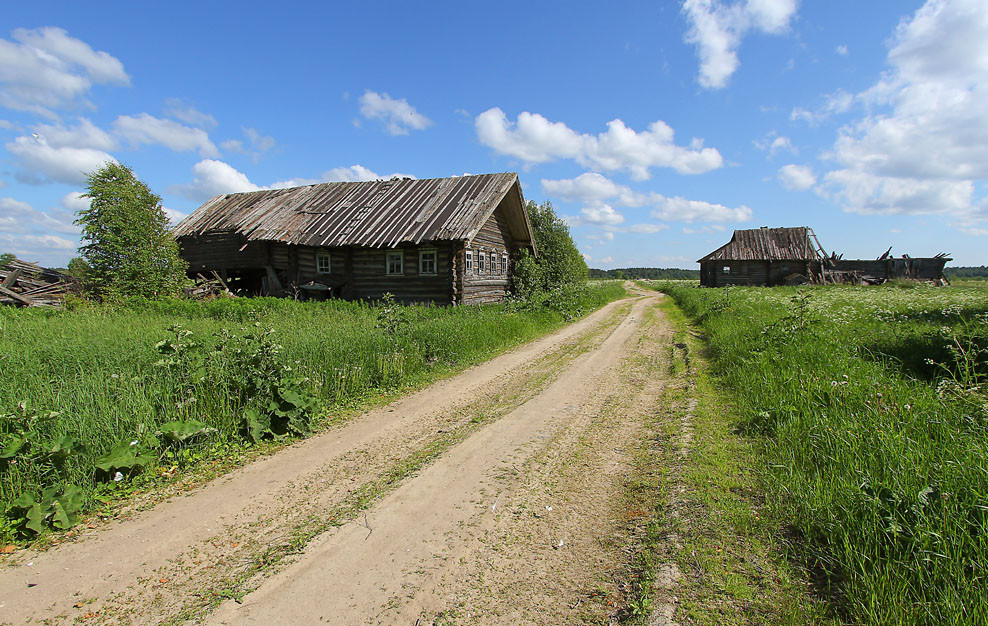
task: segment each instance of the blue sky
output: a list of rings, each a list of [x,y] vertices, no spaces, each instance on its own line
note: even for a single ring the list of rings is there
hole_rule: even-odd
[[[570,2],[297,4],[293,3],[7,3],[0,32],[0,249],[49,266],[65,265],[79,243],[72,215],[84,205],[84,174],[110,158],[125,163],[158,194],[176,220],[215,194],[335,180],[363,180],[400,174],[419,178],[517,170],[527,200],[551,200],[592,267],[658,266],[696,267],[695,260],[726,241],[734,228],[810,225],[826,248],[853,257],[876,257],[888,248],[917,257],[951,251],[957,265],[988,264],[988,4],[981,0],[892,0],[804,2],[797,0],[687,0],[683,2],[574,3]]]

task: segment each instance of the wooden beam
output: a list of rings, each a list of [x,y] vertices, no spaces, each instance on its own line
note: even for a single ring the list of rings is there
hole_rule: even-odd
[[[10,288],[17,284],[18,277],[22,274],[23,270],[21,268],[17,268],[10,272],[0,285],[4,288]]]
[[[34,304],[34,301],[30,298],[24,296],[8,289],[6,287],[0,286],[0,294],[12,299],[26,306],[30,306]]]

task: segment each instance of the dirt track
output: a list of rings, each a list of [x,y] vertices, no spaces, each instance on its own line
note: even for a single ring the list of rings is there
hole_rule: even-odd
[[[580,623],[607,620],[619,607],[627,521],[621,498],[635,452],[665,384],[671,332],[655,305],[660,296],[655,293],[615,303],[560,331],[247,466],[196,491],[45,553],[21,555],[17,565],[0,569],[0,623],[52,622],[119,623],[203,622],[219,624],[328,623]]]

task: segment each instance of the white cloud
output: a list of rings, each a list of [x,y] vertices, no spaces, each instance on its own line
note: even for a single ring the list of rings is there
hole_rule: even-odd
[[[629,232],[644,234],[652,234],[660,232],[669,228],[669,226],[665,224],[640,223],[628,227],[625,229]]]
[[[607,171],[627,170],[635,180],[649,179],[651,167],[669,167],[682,174],[699,174],[723,166],[723,158],[716,149],[703,147],[701,139],[694,139],[688,148],[675,145],[673,128],[662,121],[653,122],[646,130],[639,132],[629,128],[619,119],[611,120],[605,132],[595,135],[577,133],[561,122],[551,122],[541,115],[527,112],[520,113],[516,122],[510,122],[502,110],[495,107],[478,115],[475,124],[479,141],[500,153],[532,163],[539,163],[562,158],[572,159],[582,165]]]
[[[626,186],[620,185],[599,174],[585,173],[573,179],[549,180],[543,179],[542,184],[547,193],[555,193],[565,200],[580,200],[591,206],[582,210],[584,215],[568,218],[574,226],[589,223],[607,223],[602,218],[610,214],[602,209],[614,210],[604,201],[610,201],[617,206],[628,207],[649,206],[653,208],[651,215],[657,219],[680,221],[707,221],[718,222],[745,221],[751,218],[751,209],[745,206],[730,208],[723,205],[677,197],[670,198],[656,192],[638,193]]]
[[[825,175],[824,182],[828,191],[841,201],[847,211],[869,214],[915,214],[947,212],[965,216],[970,212],[974,187],[971,181],[905,178],[880,176],[860,171],[846,169],[829,172]]]
[[[242,131],[249,145],[245,145],[244,140],[229,140],[223,141],[220,145],[225,151],[245,154],[249,154],[255,163],[259,162],[264,153],[271,149],[277,144],[273,137],[265,135],[253,128],[246,127],[242,127]]]
[[[320,178],[312,179],[299,178],[279,181],[267,186],[260,186],[252,183],[246,175],[223,161],[208,159],[196,163],[193,167],[194,180],[189,184],[172,186],[169,191],[180,194],[192,200],[204,201],[217,195],[269,189],[281,189],[330,182],[352,182],[376,180],[395,177],[414,178],[408,175],[397,173],[384,177],[361,165],[335,168],[324,172]]]
[[[71,36],[63,29],[52,26],[35,29],[18,28],[11,33],[14,41],[0,39],[0,102],[0,106],[55,117],[55,110],[78,104],[94,83],[129,85],[129,78],[120,61],[106,52],[95,51],[86,43]]]
[[[635,193],[629,188],[618,184],[598,173],[587,172],[572,179],[560,179],[556,180],[542,179],[541,184],[546,193],[568,201],[578,201],[588,204],[599,204],[608,199],[617,197],[622,206],[639,206],[646,201],[640,194]]]
[[[263,188],[251,183],[247,176],[225,162],[211,159],[206,159],[195,164],[192,169],[194,178],[191,183],[173,186],[170,190],[193,200],[204,201],[214,196],[223,194],[262,190]]]
[[[811,168],[805,166],[793,164],[789,164],[780,168],[778,172],[778,178],[784,187],[789,190],[807,190],[816,184],[816,177]]]
[[[74,214],[90,207],[91,199],[81,192],[70,192],[64,196],[60,201],[63,207]]]
[[[603,225],[614,226],[624,222],[624,216],[607,204],[598,206],[588,207],[581,208],[581,215],[568,220],[574,226],[587,224],[592,225]]]
[[[975,214],[975,182],[988,178],[988,80],[988,5],[982,0],[930,0],[914,14],[902,20],[889,44],[888,69],[874,86],[854,97],[868,105],[868,114],[842,129],[829,156],[841,167],[825,176],[823,193],[841,200],[846,210],[867,213],[936,213],[946,211],[970,220]]]
[[[10,121],[2,119],[0,119],[0,129],[11,129],[15,126]]]
[[[404,99],[397,100],[391,98],[387,93],[381,94],[368,89],[360,98],[360,114],[367,119],[376,119],[381,121],[389,133],[393,135],[406,135],[410,130],[423,130],[432,125],[432,121],[420,113]]]
[[[165,100],[165,105],[164,114],[168,116],[196,127],[203,127],[214,128],[218,123],[213,115],[201,112],[189,103],[179,98],[170,98]]]
[[[114,132],[134,145],[149,144],[159,144],[177,152],[197,150],[202,157],[219,157],[219,152],[204,130],[185,126],[172,120],[157,118],[145,113],[134,116],[119,116],[113,124]]]
[[[835,48],[835,52],[839,55],[843,56],[847,56],[849,52],[848,47],[847,45],[839,45]]]
[[[793,145],[789,137],[777,135],[774,131],[766,135],[763,140],[755,140],[753,143],[757,149],[769,152],[769,158],[773,158],[780,152],[786,151],[795,154],[799,152]]]
[[[172,209],[166,207],[162,207],[162,209],[169,221],[172,226],[176,225],[184,219],[188,214]]]
[[[716,0],[685,0],[682,7],[690,26],[685,41],[697,45],[700,61],[699,82],[703,87],[716,89],[724,87],[739,65],[737,51],[744,36],[752,30],[770,34],[780,34],[785,32],[798,7],[798,0],[750,0],[729,4]]]
[[[737,208],[730,208],[724,205],[676,197],[670,198],[654,193],[652,201],[655,207],[650,213],[653,218],[666,221],[737,222],[750,220],[752,214],[751,209],[743,205]]]
[[[246,127],[242,129],[253,147],[260,152],[264,152],[274,147],[276,143],[273,137],[264,135],[253,128]]]
[[[108,162],[116,162],[115,158],[101,150],[89,148],[80,148],[67,146],[55,147],[48,145],[44,138],[18,137],[5,145],[9,153],[17,158],[17,162],[23,171],[17,174],[18,179],[28,184],[40,184],[53,181],[71,184],[81,184],[85,182],[87,174],[96,170]]]
[[[613,257],[609,256],[607,256],[599,260],[601,263],[608,264],[613,263],[614,261]]]
[[[408,174],[394,173],[385,176],[378,174],[366,167],[357,164],[349,167],[339,167],[326,171],[318,178],[302,178],[279,181],[272,184],[270,188],[277,189],[316,184],[327,182],[358,182],[389,179],[394,178],[416,178]]]
[[[112,150],[118,148],[117,143],[110,134],[94,125],[91,121],[85,118],[81,118],[75,127],[67,127],[61,124],[38,124],[31,129],[50,146],[57,148],[67,147],[76,148],[85,148],[99,150]]]
[[[0,198],[0,232],[19,234],[48,234],[52,231],[70,235],[78,235],[80,228],[73,224],[74,216],[64,210],[54,209],[47,211],[41,211],[33,208],[30,204],[11,198]]]

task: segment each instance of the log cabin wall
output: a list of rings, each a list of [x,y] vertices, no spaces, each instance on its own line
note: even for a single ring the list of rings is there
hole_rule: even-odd
[[[488,219],[473,239],[458,251],[458,266],[463,269],[458,281],[461,292],[460,302],[466,304],[475,304],[500,301],[506,296],[510,288],[511,258],[515,248],[503,210],[500,205]],[[472,262],[468,263],[466,259],[467,252],[472,254]],[[491,264],[492,254],[497,262],[495,266]],[[482,254],[484,261],[482,268],[480,261]]]
[[[192,275],[213,270],[227,269],[234,270],[243,269],[264,268],[268,261],[268,242],[248,242],[241,234],[227,232],[212,232],[196,237],[182,237],[178,239],[181,255],[189,264],[189,273]]]

